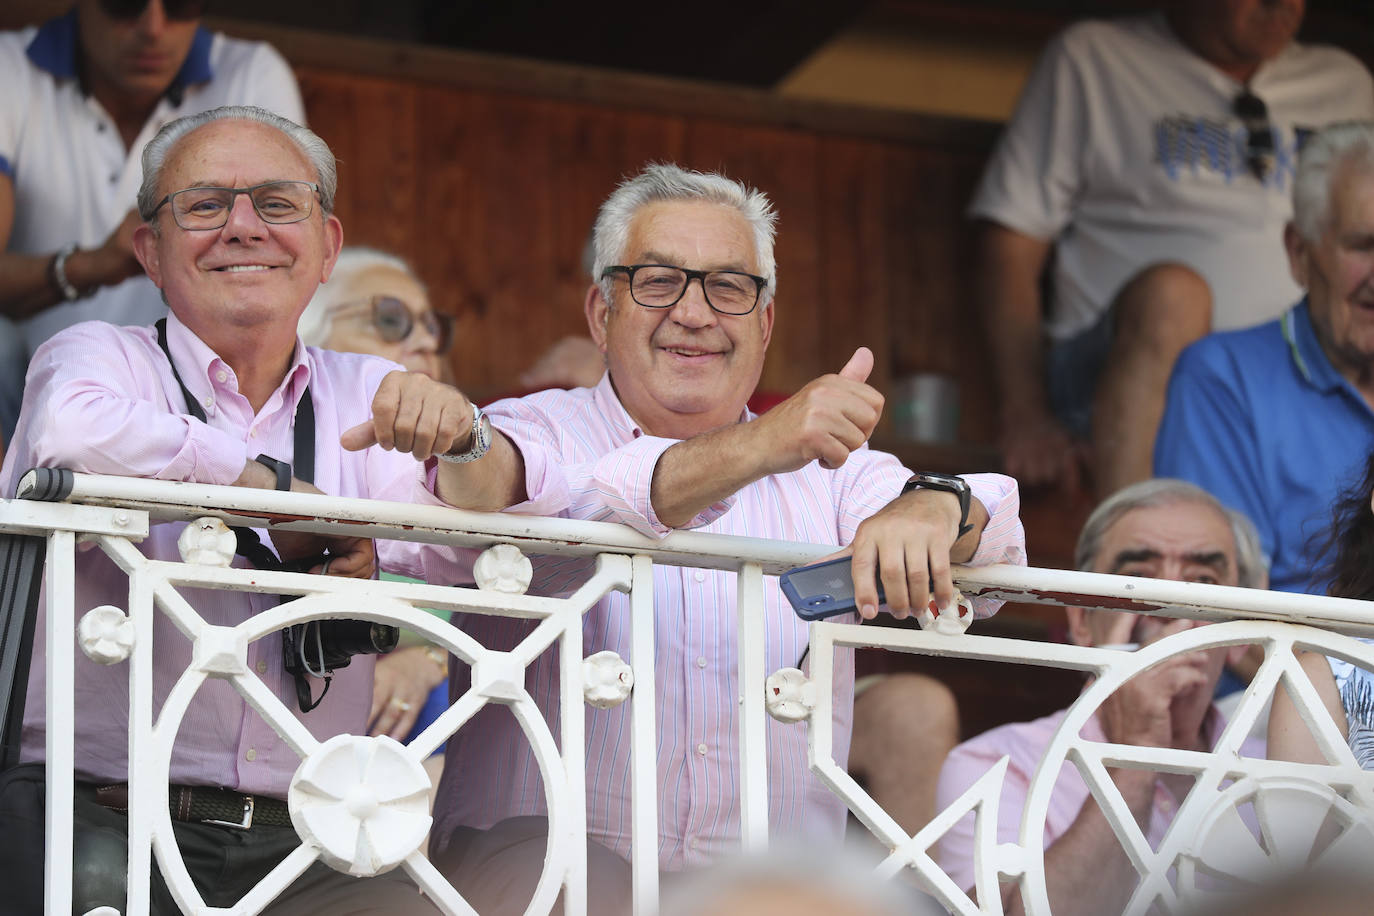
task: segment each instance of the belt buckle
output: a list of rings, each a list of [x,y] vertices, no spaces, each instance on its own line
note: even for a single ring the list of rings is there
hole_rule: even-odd
[[[203,823],[245,830],[251,829],[254,810],[254,796],[245,794],[243,816],[241,822],[235,822],[212,819],[206,819]]]

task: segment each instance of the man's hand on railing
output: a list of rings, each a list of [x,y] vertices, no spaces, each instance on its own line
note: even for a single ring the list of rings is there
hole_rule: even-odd
[[[311,573],[356,578],[372,578],[376,569],[375,545],[371,539],[354,537],[331,537],[323,535],[274,529],[269,533],[281,560],[286,565],[313,557],[320,557],[322,561],[310,565],[306,570]]]

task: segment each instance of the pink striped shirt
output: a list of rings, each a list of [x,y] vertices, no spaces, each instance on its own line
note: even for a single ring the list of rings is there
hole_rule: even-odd
[[[671,870],[701,865],[737,846],[739,833],[738,687],[736,673],[735,573],[659,566],[655,570],[660,865]],[[621,522],[649,534],[666,534],[649,501],[650,481],[659,455],[676,441],[644,435],[620,404],[607,377],[596,388],[546,392],[496,403],[488,411],[494,423],[540,463],[527,473],[527,486],[539,511],[576,518]],[[911,473],[892,456],[863,447],[834,472],[814,462],[798,471],[759,480],[703,513],[689,527],[708,532],[839,545],[850,542],[859,523],[893,500]],[[487,706],[451,740],[435,811],[440,845],[457,825],[486,827],[504,818],[546,812],[537,764],[519,727],[505,707]],[[811,833],[832,841],[843,835],[845,809],[807,769],[806,727],[769,721],[770,821],[777,834]],[[629,704],[608,710],[586,709],[588,827],[590,836],[623,855],[629,855]],[[991,515],[974,563],[1025,562],[1016,482],[999,475],[973,475],[969,484]],[[807,628],[785,601],[775,578],[764,579],[768,671],[797,664],[808,644]],[[630,658],[629,597],[614,592],[583,617],[585,653],[609,649]],[[836,757],[847,760],[851,722],[853,683],[852,649],[839,651],[834,689]],[[549,650],[527,670],[525,684],[558,734],[557,651]],[[531,630],[528,622],[472,615],[458,624],[490,648],[510,648]],[[545,593],[564,593],[587,576],[586,561],[541,562],[535,586]],[[543,464],[549,460],[561,464],[566,491]],[[983,602],[975,609],[983,617],[995,612],[996,602]]]
[[[1066,709],[1040,719],[997,727],[957,746],[945,759],[937,788],[936,811],[943,811],[1006,755],[1009,759],[998,806],[995,844],[1017,843],[1025,805],[1040,762],[1068,713]],[[1043,849],[1048,849],[1073,826],[1091,793],[1077,766],[1065,761],[1055,783],[1044,820]],[[974,817],[970,813],[941,837],[935,857],[940,866],[961,889],[972,889],[975,879],[973,856],[975,841]],[[1158,849],[1181,803],[1161,781],[1156,782],[1146,837],[1152,849]],[[1205,725],[1206,747],[1214,748],[1226,725],[1226,719],[1214,705]],[[1087,741],[1106,742],[1106,735],[1096,714],[1082,728],[1081,737]],[[1265,758],[1265,741],[1249,736],[1242,745],[1242,757]]]
[[[293,458],[293,423],[297,402],[309,384],[315,407],[316,437],[315,483],[326,493],[442,505],[431,493],[432,478],[411,456],[375,448],[349,453],[337,445],[341,432],[369,418],[372,395],[385,374],[400,367],[380,358],[300,347],[284,380],[257,415],[238,390],[233,371],[173,315],[168,318],[169,347],[186,385],[208,414],[205,424],[185,414],[183,397],[152,329],[85,322],[59,333],[38,349],[30,366],[18,431],[0,472],[7,495],[27,468],[39,466],[66,467],[76,471],[228,485],[240,475],[246,462],[262,452],[286,461]],[[282,798],[300,759],[225,681],[210,679],[196,692],[178,733],[171,762],[171,783],[218,785]],[[76,654],[76,764],[79,780],[117,782],[127,779],[128,666],[102,666]],[[320,740],[344,732],[364,734],[371,697],[373,658],[359,657],[337,673],[325,701],[309,714],[298,711],[292,679],[283,670],[280,636],[271,635],[248,646],[247,665]],[[99,549],[77,553],[75,615],[101,604],[127,607],[128,579]],[[44,697],[46,647],[42,618],[37,623],[22,742],[23,760],[43,760],[46,723]],[[216,590],[180,590],[209,624],[232,627],[276,602],[271,596]],[[380,563],[396,572],[450,582],[457,575],[452,552],[395,542],[378,543]],[[191,644],[160,612],[155,621],[154,714],[191,658]],[[183,523],[156,524],[138,548],[151,559],[180,561],[176,541]]]

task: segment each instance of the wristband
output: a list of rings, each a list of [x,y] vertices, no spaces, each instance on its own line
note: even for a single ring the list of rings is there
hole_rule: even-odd
[[[974,526],[968,523],[971,499],[971,491],[967,482],[958,476],[934,473],[918,472],[908,480],[901,491],[902,496],[915,489],[930,489],[951,493],[959,499],[960,517],[956,540],[972,530]]]
[[[68,279],[65,268],[67,259],[79,248],[75,243],[69,243],[57,252],[50,265],[50,279],[64,301],[73,301],[81,297],[81,293]]]
[[[254,460],[275,473],[276,479],[275,489],[279,491],[290,491],[291,483],[293,476],[293,470],[291,464],[271,457],[265,454],[260,454]]]

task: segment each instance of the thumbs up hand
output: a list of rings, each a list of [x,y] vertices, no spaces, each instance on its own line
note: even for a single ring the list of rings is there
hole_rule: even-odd
[[[884,403],[883,395],[866,383],[874,364],[873,354],[867,347],[860,347],[838,373],[824,375],[807,384],[804,388],[754,421],[764,446],[760,457],[767,474],[788,472],[802,467],[812,460],[819,460],[823,467],[834,469],[843,465],[851,453],[867,441],[879,421]]]

